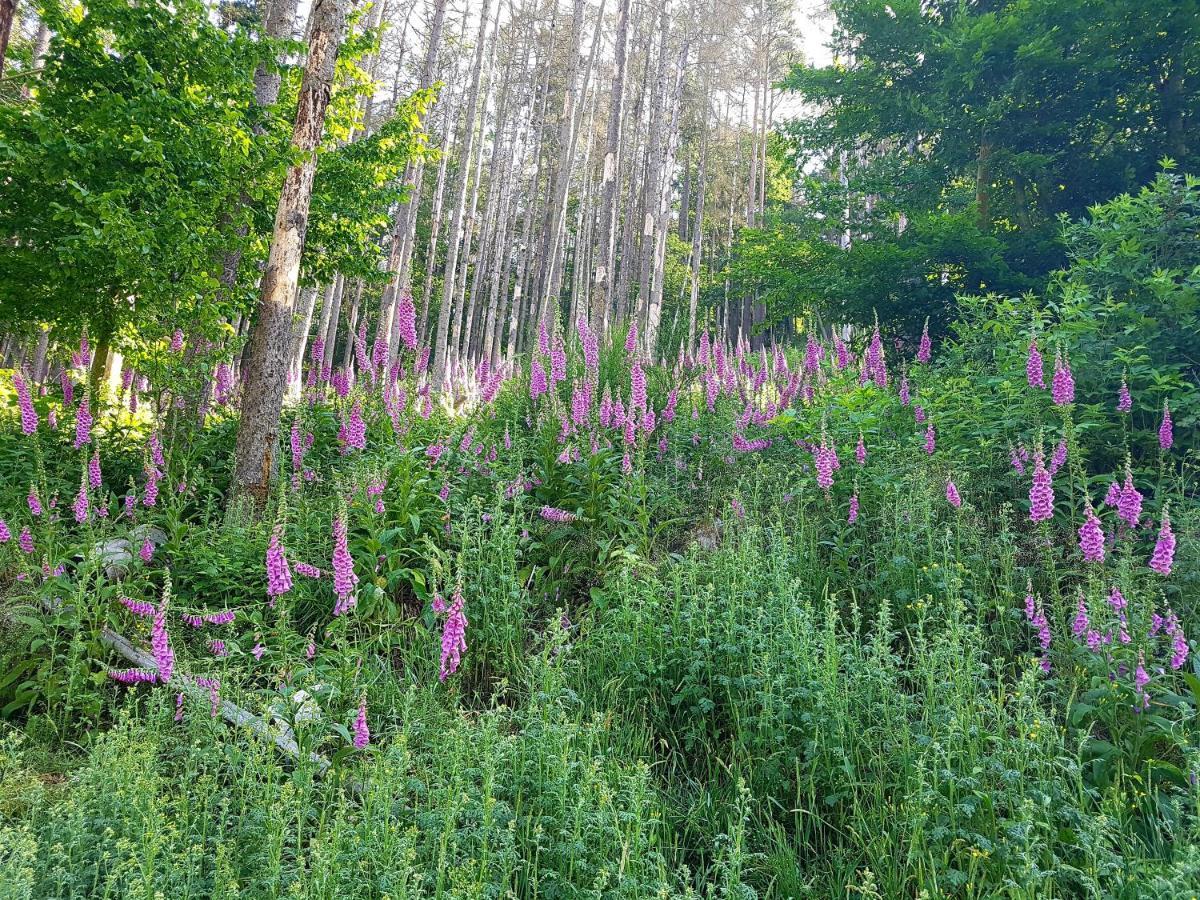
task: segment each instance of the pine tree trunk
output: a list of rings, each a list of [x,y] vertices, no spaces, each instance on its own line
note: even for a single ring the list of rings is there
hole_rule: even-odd
[[[237,493],[251,498],[260,509],[265,503],[275,471],[275,458],[291,343],[292,314],[317,162],[316,150],[322,137],[326,112],[332,91],[337,57],[345,32],[348,0],[313,0],[307,62],[299,92],[292,144],[301,161],[289,167],[282,187],[266,269],[263,276],[257,322],[253,332],[235,453],[234,479]]]

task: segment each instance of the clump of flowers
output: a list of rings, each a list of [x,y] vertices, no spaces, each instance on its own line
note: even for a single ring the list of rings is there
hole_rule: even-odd
[[[266,553],[267,591],[268,597],[273,598],[280,596],[288,592],[292,587],[291,570],[280,540],[281,536],[282,526],[276,526],[272,533]]]
[[[1078,530],[1079,542],[1085,561],[1092,562],[1103,562],[1105,558],[1105,538],[1102,526],[1089,498],[1086,503],[1085,520]]]
[[[1038,389],[1045,389],[1044,372],[1044,361],[1038,347],[1036,339],[1030,341],[1026,364],[1026,373],[1029,386]]]
[[[1135,487],[1129,463],[1127,461],[1124,484],[1121,489],[1120,497],[1117,504],[1118,516],[1132,528],[1137,526],[1141,515],[1143,498],[1141,493]]]
[[[1029,495],[1030,503],[1030,520],[1034,522],[1046,521],[1053,517],[1054,496],[1051,473],[1045,467],[1043,453],[1039,445],[1035,455],[1035,463]]]
[[[925,321],[916,356],[917,363],[925,364],[929,363],[931,359],[931,341],[928,328],[929,321],[927,316]]]
[[[30,391],[27,383],[19,371],[14,371],[12,378],[13,385],[17,393],[22,428],[22,432],[26,435],[32,435],[37,431],[38,423],[38,416],[32,402]]]
[[[1172,531],[1169,515],[1169,508],[1164,507],[1159,533],[1153,553],[1149,563],[1150,568],[1161,575],[1166,576],[1171,573],[1176,545],[1176,539]]]
[[[353,560],[349,552],[347,542],[347,527],[344,516],[340,515],[334,520],[333,527],[334,547],[332,558],[334,589],[338,599],[333,611],[333,616],[340,616],[356,606],[357,600],[354,593],[358,578],[353,569]]]
[[[542,507],[539,512],[540,517],[547,521],[560,524],[568,524],[575,521],[577,517],[573,514],[565,510],[547,505]]]
[[[1173,424],[1168,402],[1164,400],[1162,418],[1158,433],[1158,440],[1161,449],[1165,451],[1170,450],[1173,446]]]
[[[94,422],[90,412],[89,396],[85,393],[76,412],[76,428],[74,444],[74,449],[78,449],[91,442],[91,429]]]
[[[1069,364],[1060,351],[1056,354],[1054,371],[1051,388],[1052,400],[1055,405],[1062,406],[1072,404],[1075,398],[1075,384]]]
[[[443,628],[441,643],[441,658],[439,674],[439,680],[444,681],[456,672],[460,664],[462,654],[467,648],[465,637],[468,621],[464,612],[465,601],[459,588],[455,589]]]
[[[1117,412],[1126,413],[1131,412],[1132,406],[1132,398],[1127,383],[1126,379],[1123,375],[1121,385],[1118,392]]]
[[[170,581],[168,573],[163,592],[163,596],[155,612],[151,632],[151,643],[152,651],[158,670],[159,680],[165,684],[170,681],[174,669],[175,655],[170,643],[166,622],[166,615],[170,599]]]
[[[360,700],[353,728],[354,735],[353,740],[353,746],[358,750],[364,749],[369,745],[370,739],[370,733],[367,721],[367,707],[365,694]]]
[[[962,504],[962,500],[956,486],[952,480],[948,480],[946,484],[946,500],[955,508],[960,508]]]

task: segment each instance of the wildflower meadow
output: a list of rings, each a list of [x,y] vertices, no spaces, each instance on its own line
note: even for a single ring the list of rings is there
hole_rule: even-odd
[[[793,2],[590,0],[271,3],[0,2],[0,872],[0,900],[278,898],[613,900],[1200,898],[1200,225],[1195,4],[835,1],[816,10]]]

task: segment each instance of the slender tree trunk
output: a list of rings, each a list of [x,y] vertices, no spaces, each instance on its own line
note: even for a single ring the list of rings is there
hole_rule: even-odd
[[[312,320],[318,288],[314,286],[306,288],[300,292],[297,311],[293,329],[292,344],[285,397],[286,402],[294,402],[300,397],[302,386],[303,357]]]
[[[292,147],[300,159],[286,173],[276,213],[273,238],[262,283],[258,318],[253,333],[235,454],[234,480],[238,493],[250,497],[260,507],[265,504],[275,469],[275,455],[287,372],[293,309],[317,161],[316,151],[322,136],[327,108],[330,101],[337,57],[345,32],[348,0],[313,0],[307,62],[299,92]]]
[[[697,189],[696,210],[691,251],[690,289],[687,344],[687,352],[691,355],[695,350],[696,330],[699,293],[699,275],[703,233],[703,220],[706,195],[706,179],[709,133],[710,86],[706,76],[703,97],[703,104],[700,151],[697,176]]]
[[[424,156],[406,165],[405,183],[408,188],[408,198],[398,206],[394,218],[386,269],[394,276],[381,296],[379,326],[389,342],[389,355],[394,355],[392,324],[397,303],[402,291],[409,289],[411,255],[415,236],[420,197],[423,184]],[[433,84],[447,4],[446,0],[435,0],[429,34],[419,87],[425,90]]]
[[[421,342],[426,340],[428,317],[432,293],[439,235],[443,217],[442,212],[443,208],[448,161],[454,148],[454,135],[457,116],[457,101],[447,107],[442,149],[430,218],[430,238],[425,264],[425,273],[418,334]]]
[[[665,182],[660,187],[659,218],[663,225],[658,231],[651,287],[651,294],[644,337],[646,352],[652,353],[656,345],[661,318],[662,300],[664,288],[665,260],[670,194],[669,187]],[[663,171],[670,171],[674,168],[679,138],[678,123],[682,101],[682,92],[689,48],[686,40],[680,50],[672,98],[671,122],[668,131],[666,157]]]
[[[592,328],[599,333],[605,333],[610,303],[611,281],[615,252],[616,220],[616,196],[618,181],[628,40],[629,18],[632,0],[620,0],[615,47],[615,69],[611,92],[601,194],[599,245],[599,257],[595,266],[590,304]]]
[[[663,122],[666,99],[665,83],[666,79],[669,24],[666,4],[663,4],[660,15],[658,60],[651,104],[651,124],[649,138],[651,158],[643,195],[644,216],[642,226],[642,250],[639,265],[638,309],[637,317],[642,320],[648,314],[651,275],[658,243],[658,231],[667,225],[659,219],[661,186],[663,182],[666,145]]]
[[[448,238],[447,259],[442,288],[442,300],[438,318],[432,382],[435,390],[443,389],[450,358],[449,335],[450,317],[453,309],[461,233],[466,207],[470,170],[474,147],[475,123],[479,97],[479,84],[482,71],[491,4],[491,0],[483,0],[484,6],[481,14],[465,123],[465,135],[461,157],[462,169]]]
[[[332,287],[331,311],[324,336],[325,340],[326,367],[332,371],[337,365],[337,339],[339,331],[342,308],[342,301],[344,290],[344,278],[340,274],[335,276]]]
[[[11,33],[16,16],[17,0],[0,0],[0,76],[4,71],[6,55]]]

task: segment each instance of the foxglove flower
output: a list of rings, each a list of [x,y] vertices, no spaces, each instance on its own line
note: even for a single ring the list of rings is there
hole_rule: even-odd
[[[1127,413],[1131,411],[1132,407],[1132,398],[1125,378],[1123,376],[1122,381],[1118,394],[1117,411],[1123,413]]]
[[[357,602],[353,592],[359,580],[353,569],[353,560],[348,550],[347,539],[347,527],[344,518],[340,515],[334,520],[333,527],[334,547],[332,562],[334,589],[338,599],[333,612],[336,617],[353,608]]]
[[[148,508],[156,505],[158,494],[158,482],[160,475],[157,469],[152,466],[146,467],[147,482],[142,502],[144,506]]]
[[[146,618],[153,617],[157,611],[155,605],[146,601],[139,601],[128,597],[123,596],[119,598],[119,602],[135,615]]]
[[[931,421],[927,426],[924,439],[924,450],[927,455],[932,455],[935,451],[936,443],[935,430]]]
[[[184,337],[182,330],[178,328],[174,332],[171,339],[169,348],[172,353],[178,353],[183,349]]]
[[[1172,669],[1177,670],[1182,667],[1190,651],[1183,629],[1173,610],[1169,610],[1166,622],[1166,634],[1172,638],[1172,648],[1173,654],[1170,663]]]
[[[38,416],[32,402],[30,391],[27,383],[19,371],[13,371],[12,381],[17,394],[21,420],[22,430],[25,435],[31,435],[36,432],[38,425]]]
[[[1095,512],[1089,499],[1086,504],[1085,520],[1078,530],[1079,542],[1085,561],[1092,562],[1103,562],[1105,557],[1105,537],[1100,521]]]
[[[89,395],[85,393],[76,412],[76,428],[74,446],[76,450],[91,442],[91,430],[93,422],[89,406]]]
[[[1039,446],[1035,456],[1035,463],[1029,495],[1031,508],[1030,513],[1030,520],[1034,522],[1046,521],[1053,517],[1054,496],[1051,473],[1045,468],[1043,454]]]
[[[342,454],[347,453],[351,449],[366,450],[366,424],[362,417],[361,401],[355,402],[350,412],[348,420],[343,421],[338,433],[338,438]]]
[[[631,380],[631,395],[630,410],[644,410],[647,406],[647,394],[645,374],[639,361],[635,361],[632,366],[630,374]]]
[[[865,464],[867,457],[867,451],[862,433],[860,432],[855,451],[856,462],[861,466]]]
[[[174,652],[170,644],[166,621],[166,612],[169,601],[169,582],[168,587],[164,589],[164,596],[155,613],[151,633],[151,643],[152,651],[158,670],[158,675],[161,682],[165,684],[169,682],[172,677],[175,659]]]
[[[139,555],[145,564],[149,564],[153,556],[155,546],[148,536],[144,541],[139,551]]]
[[[573,514],[565,510],[559,508],[548,506],[543,506],[539,512],[540,517],[544,520],[560,524],[567,524],[575,521],[577,517]]]
[[[267,591],[268,597],[272,598],[280,596],[288,592],[292,587],[291,570],[280,540],[282,526],[276,526],[272,533],[266,553]]]
[[[7,543],[12,540],[12,535],[8,525],[4,519],[0,517],[0,543]]]
[[[850,499],[849,505],[848,522],[850,524],[855,524],[859,516],[860,504],[857,493],[854,493]]]
[[[35,517],[40,517],[44,511],[39,498],[35,490],[31,489],[27,496],[27,501],[31,514]]]
[[[1176,539],[1172,531],[1169,516],[1169,509],[1164,507],[1160,529],[1155,548],[1149,563],[1150,568],[1164,576],[1171,574],[1176,544]]]
[[[1045,389],[1044,372],[1044,360],[1039,350],[1036,339],[1030,342],[1026,364],[1026,373],[1029,386],[1038,389]]]
[[[1069,361],[1065,360],[1061,352],[1056,353],[1054,373],[1051,388],[1052,400],[1055,405],[1062,406],[1072,404],[1075,398],[1075,386],[1073,376],[1070,369]]]
[[[365,695],[361,698],[353,728],[354,733],[353,742],[353,746],[358,750],[364,749],[369,745],[370,739],[370,734],[367,721],[367,709],[366,698]]]
[[[849,367],[851,361],[847,346],[836,333],[833,335],[834,351],[834,365],[837,370],[841,371]]]
[[[919,344],[916,359],[917,363],[925,364],[929,363],[931,359],[931,341],[928,328],[928,318],[926,318]]]
[[[1134,679],[1135,690],[1140,702],[1141,709],[1145,709],[1149,707],[1149,696],[1146,689],[1151,679],[1144,666],[1144,651],[1139,651],[1138,662],[1135,672]]]
[[[551,365],[550,376],[553,383],[556,384],[565,380],[566,376],[566,355],[561,338],[557,338],[550,356]]]
[[[1118,503],[1118,516],[1132,528],[1136,528],[1140,520],[1143,500],[1142,494],[1137,490],[1134,484],[1129,464],[1127,463],[1125,480]]]
[[[87,521],[90,509],[86,475],[81,480],[80,488],[73,505],[73,511],[76,522],[81,524]]]
[[[902,375],[899,391],[899,398],[903,406],[907,407],[911,401],[911,397],[908,379],[906,375]]]
[[[538,352],[542,355],[547,357],[550,353],[550,346],[549,335],[546,324],[545,319],[539,320],[538,333]]]
[[[1068,446],[1065,437],[1060,440],[1052,454],[1050,467],[1050,471],[1052,475],[1056,473],[1066,461],[1068,453]]]
[[[1165,451],[1170,450],[1173,445],[1173,425],[1170,410],[1167,401],[1164,401],[1162,418],[1158,433],[1158,437],[1160,448]]]
[[[1078,638],[1083,636],[1088,632],[1089,626],[1089,621],[1088,612],[1085,600],[1081,593],[1078,599],[1077,612],[1074,620],[1072,624],[1072,632],[1074,636]]]
[[[1111,507],[1116,507],[1119,503],[1122,491],[1120,480],[1115,480],[1110,483],[1104,499],[1104,505]]]
[[[814,465],[817,483],[822,490],[828,493],[833,483],[833,473],[835,466],[835,456],[823,439],[821,445],[816,448],[814,455]]]
[[[18,539],[18,544],[22,551],[27,554],[33,554],[35,549],[31,533],[28,526],[23,527]]]
[[[468,624],[464,611],[465,602],[460,590],[456,588],[443,628],[439,680],[444,681],[456,672],[460,664],[462,652],[467,650],[465,635]]]
[[[535,401],[543,394],[547,391],[547,380],[545,371],[540,360],[535,358],[532,362],[530,368],[530,399]]]
[[[90,487],[94,489],[100,489],[102,482],[102,475],[98,448],[91,458],[88,465],[88,478]]]
[[[956,509],[961,507],[962,501],[959,493],[953,481],[949,479],[946,484],[946,499]]]
[[[631,354],[636,350],[638,338],[638,329],[636,320],[632,320],[630,327],[627,333],[624,345],[624,349],[627,354]]]
[[[405,347],[410,350],[415,350],[417,346],[416,323],[415,309],[412,296],[406,290],[402,295],[396,313],[396,325],[398,333]]]

